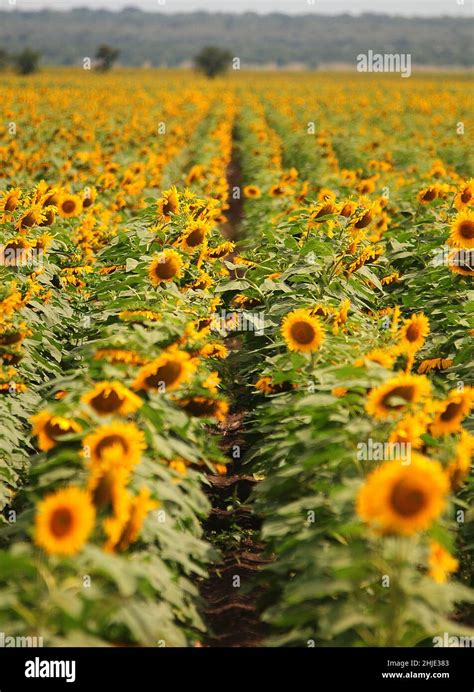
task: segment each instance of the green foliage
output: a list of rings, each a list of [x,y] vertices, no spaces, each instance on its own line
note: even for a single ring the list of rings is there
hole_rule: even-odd
[[[227,71],[232,56],[230,52],[215,46],[206,46],[196,55],[194,60],[196,68],[200,71],[204,73],[207,77],[212,78]]]
[[[106,44],[101,44],[98,48],[95,56],[97,61],[98,61],[96,69],[100,71],[105,72],[109,71],[118,58],[121,51]]]
[[[40,53],[29,48],[25,48],[22,52],[13,57],[16,70],[19,74],[26,75],[32,74],[38,71],[39,67]]]

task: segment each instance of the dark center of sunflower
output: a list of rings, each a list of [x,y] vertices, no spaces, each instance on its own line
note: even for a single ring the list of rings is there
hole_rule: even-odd
[[[158,262],[155,268],[155,272],[157,276],[161,279],[169,279],[175,276],[177,269],[176,265],[173,259],[171,258]]]
[[[114,389],[107,391],[103,391],[92,399],[90,403],[95,410],[100,413],[111,413],[120,408],[124,400]]]
[[[72,432],[72,428],[68,425],[69,426],[62,426],[58,423],[54,423],[51,419],[45,426],[44,430],[50,439],[55,439],[60,436],[65,435]]]
[[[404,517],[410,517],[415,515],[421,511],[425,505],[426,499],[424,492],[418,487],[414,486],[411,482],[406,479],[402,479],[397,482],[393,488],[390,499],[392,507],[396,513]]]
[[[16,197],[13,196],[8,198],[5,204],[5,211],[10,212],[14,211],[17,205],[17,201]]]
[[[186,239],[187,246],[193,247],[197,246],[203,242],[205,232],[204,229],[196,229],[189,234]]]
[[[106,436],[100,440],[95,449],[95,452],[100,459],[105,450],[115,445],[120,445],[124,453],[128,453],[128,446],[124,438],[117,434],[112,434]]]
[[[333,209],[332,205],[330,204],[326,204],[321,207],[321,208],[317,213],[314,218],[318,218],[332,213]]]
[[[211,319],[210,318],[206,318],[198,321],[196,327],[196,331],[200,332],[201,331],[207,328],[211,323]]]
[[[156,372],[145,379],[146,387],[153,388],[159,388],[163,383],[165,387],[170,386],[178,379],[182,371],[182,365],[179,363],[170,361],[158,368]]]
[[[112,504],[113,496],[113,476],[110,471],[102,476],[93,493],[93,503],[99,509]]]
[[[75,202],[72,200],[65,200],[62,204],[62,209],[64,213],[71,213],[75,210],[76,206]]]
[[[423,200],[426,201],[432,201],[436,196],[436,190],[432,188],[429,189],[424,192],[423,196]]]
[[[19,240],[17,241],[12,241],[6,244],[5,247],[5,251],[11,251],[18,252],[16,251],[21,250],[25,249],[25,244],[23,241]]]
[[[463,192],[461,195],[461,201],[465,204],[466,204],[471,200],[472,196],[471,190],[467,189],[463,191]]]
[[[369,225],[370,221],[371,223],[372,216],[370,211],[366,211],[360,219],[354,224],[355,228],[360,229],[364,228]]]
[[[22,339],[22,333],[18,331],[19,332],[12,332],[8,334],[0,335],[0,345],[6,346],[8,345],[12,345],[21,341]]]
[[[169,215],[170,213],[174,213],[176,210],[176,204],[173,199],[168,199],[163,205],[163,212],[165,215]]]
[[[382,404],[385,408],[394,409],[398,410],[404,406],[400,403],[396,404],[393,400],[398,399],[402,399],[408,403],[413,401],[415,391],[413,386],[409,385],[400,385],[402,386],[395,387],[391,390],[383,397]]]
[[[44,219],[39,225],[43,227],[46,226],[52,225],[55,219],[54,212],[50,209],[45,212],[45,217]],[[43,243],[39,240],[36,245],[36,247],[41,249],[43,247]]]
[[[298,321],[293,324],[291,328],[291,335],[294,340],[299,344],[305,345],[311,343],[314,338],[315,334],[314,328],[307,322],[302,321]]]
[[[184,409],[190,414],[196,416],[200,416],[205,417],[214,415],[217,409],[217,404],[214,400],[210,399],[204,399],[200,400],[196,399],[192,399],[184,405]]]
[[[53,535],[57,538],[62,538],[69,533],[73,525],[73,521],[74,521],[72,512],[68,508],[64,507],[65,508],[59,508],[55,510],[51,518],[50,528]]]
[[[88,196],[90,197],[85,197],[82,202],[83,208],[87,208],[91,206],[92,204],[92,197]]]
[[[411,323],[406,332],[406,337],[409,342],[413,342],[417,340],[418,339],[420,335],[420,331],[418,326],[419,325]]]
[[[462,237],[471,241],[474,237],[474,222],[469,220],[465,220],[460,223],[459,228],[459,232]]]
[[[44,199],[43,203],[43,207],[50,206],[48,205],[58,206],[58,196],[57,194],[53,194]]]
[[[454,402],[450,402],[446,407],[442,414],[440,415],[440,419],[444,422],[448,422],[454,419],[458,415],[462,405],[460,401],[459,403]]]
[[[21,225],[25,227],[31,227],[36,224],[36,219],[34,214],[30,213],[27,213],[21,222]]]

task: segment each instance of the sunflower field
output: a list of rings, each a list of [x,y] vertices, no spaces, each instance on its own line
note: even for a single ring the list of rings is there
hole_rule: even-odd
[[[190,72],[121,70],[103,74],[71,69],[50,69],[29,77],[3,75],[0,136],[0,630],[14,637],[41,637],[45,646],[144,646],[381,647],[430,646],[442,634],[473,637],[472,549],[474,541],[471,477],[474,337],[474,182],[468,139],[472,106],[465,75],[424,75],[405,80],[396,75],[239,73],[209,81]]]

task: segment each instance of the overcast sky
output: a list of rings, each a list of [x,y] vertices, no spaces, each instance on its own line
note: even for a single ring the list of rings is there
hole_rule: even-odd
[[[32,10],[46,7],[58,9],[86,6],[94,8],[120,9],[126,6],[134,6],[146,10],[165,12],[187,12],[199,9],[232,13],[251,11],[262,13],[277,12],[292,14],[310,13],[323,14],[339,14],[345,12],[353,14],[370,11],[379,13],[418,16],[437,16],[441,15],[460,16],[472,16],[473,12],[474,0],[0,0],[0,9]]]

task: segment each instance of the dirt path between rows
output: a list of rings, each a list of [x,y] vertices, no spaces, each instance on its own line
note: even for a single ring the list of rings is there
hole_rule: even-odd
[[[254,486],[258,481],[242,472],[242,463],[245,456],[245,411],[237,404],[232,405],[232,401],[238,401],[238,385],[232,371],[232,356],[229,357],[230,373],[228,393],[231,404],[231,410],[225,421],[216,426],[215,431],[220,437],[222,450],[229,459],[226,476],[208,475],[209,485],[208,491],[212,504],[212,509],[205,523],[206,538],[220,551],[221,561],[210,567],[209,578],[201,583],[200,591],[205,603],[202,614],[207,626],[207,635],[203,643],[206,647],[261,647],[267,630],[260,619],[256,605],[263,589],[254,585],[253,580],[257,572],[270,561],[264,554],[264,546],[259,540],[260,519],[246,503]],[[230,208],[226,214],[229,221],[220,229],[227,239],[237,242],[241,236],[241,223],[243,216],[243,201],[240,196],[234,199],[234,189],[242,189],[242,176],[237,147],[233,148],[232,159],[227,172]],[[228,347],[235,352],[242,345],[238,337],[230,336],[227,340]]]

